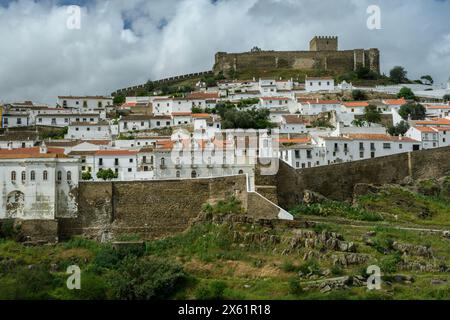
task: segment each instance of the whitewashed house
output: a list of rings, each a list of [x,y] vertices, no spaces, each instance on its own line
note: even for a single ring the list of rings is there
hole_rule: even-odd
[[[11,149],[26,148],[30,148],[35,146],[39,139],[38,133],[35,131],[19,131],[15,132],[7,131],[3,134],[0,134],[0,149]]]
[[[281,117],[280,132],[281,133],[287,134],[292,133],[306,133],[308,132],[307,127],[307,123],[303,118],[301,115],[293,114],[295,115],[284,115]]]
[[[62,149],[48,149],[45,144],[39,147],[9,150],[0,150],[0,192],[0,219],[11,218],[27,220],[38,219],[53,220],[59,217],[74,217],[77,212],[77,200],[73,191],[77,188],[79,177],[79,164],[77,159],[69,158],[62,153]]]
[[[69,109],[76,110],[75,112],[80,112],[85,113],[90,111],[99,110],[106,110],[108,113],[113,107],[113,101],[112,97],[98,96],[58,96],[57,103],[60,107]]]
[[[333,111],[340,112],[342,107],[341,102],[337,100],[323,100],[315,99],[317,100],[301,99],[301,98],[297,100],[299,106],[299,110],[302,115],[319,115],[320,113],[329,112]]]
[[[335,90],[335,86],[334,79],[330,77],[306,77],[305,82],[305,90],[308,92],[330,91],[334,91]]]
[[[94,122],[75,122],[71,123],[68,127],[68,132],[65,137],[65,139],[88,140],[94,139],[105,140],[111,140],[112,136],[110,125],[107,121],[101,121],[96,123]]]
[[[2,127],[5,128],[24,127],[31,126],[32,124],[28,113],[27,112],[23,112],[11,111],[12,112],[7,112],[2,114]]]
[[[450,125],[446,126],[412,126],[405,135],[411,138],[422,142],[423,149],[429,149],[450,146]]]

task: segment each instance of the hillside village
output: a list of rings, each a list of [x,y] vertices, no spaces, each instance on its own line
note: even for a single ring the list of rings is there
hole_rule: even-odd
[[[385,93],[376,93],[373,88],[358,88],[347,82],[335,83],[334,77],[307,77],[303,83],[288,79],[219,80],[212,88],[199,81],[194,91],[173,95],[160,95],[156,90],[151,96],[123,97],[125,101],[103,96],[58,96],[54,105],[37,104],[30,101],[4,104],[2,108],[2,133],[0,137],[0,175],[2,180],[0,206],[0,218],[33,219],[54,219],[60,216],[77,215],[77,204],[73,193],[81,181],[127,181],[193,179],[242,175],[247,175],[249,191],[255,188],[255,167],[264,158],[278,158],[295,169],[325,166],[409,152],[450,146],[450,103],[438,99],[420,98],[420,103],[426,110],[422,115],[404,113],[405,107],[419,105],[416,100]],[[238,113],[260,112],[267,120],[261,127],[239,126],[229,121],[229,109]],[[240,128],[260,130],[245,131]]]

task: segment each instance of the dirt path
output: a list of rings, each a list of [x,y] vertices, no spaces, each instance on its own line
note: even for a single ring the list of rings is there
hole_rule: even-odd
[[[351,227],[357,228],[378,227],[387,227],[396,229],[401,230],[422,232],[441,233],[447,230],[434,226],[427,227],[419,226],[405,226],[389,224],[385,222],[375,223],[371,222],[348,220],[349,219],[330,217],[309,216],[304,219],[309,222],[320,223],[333,223],[341,225],[347,225]]]

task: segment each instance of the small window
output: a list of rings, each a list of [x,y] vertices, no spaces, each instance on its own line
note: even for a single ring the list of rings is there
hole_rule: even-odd
[[[31,171],[30,174],[30,179],[31,181],[35,181],[35,177],[36,179],[35,175],[35,171]]]
[[[13,171],[11,173],[11,181],[16,181],[16,173],[17,172]]]
[[[180,178],[180,175],[181,177],[180,171],[176,171],[176,178]]]
[[[48,180],[48,171],[44,170],[43,173],[43,180],[46,181]]]
[[[72,179],[71,171],[68,171],[67,174],[67,181],[71,181]]]
[[[195,170],[191,172],[191,178],[197,178],[197,173]]]
[[[59,171],[57,173],[57,181],[61,181],[62,179],[62,173],[63,172]]]
[[[26,172],[24,171],[22,171],[21,175],[21,179],[22,181],[26,181]]]

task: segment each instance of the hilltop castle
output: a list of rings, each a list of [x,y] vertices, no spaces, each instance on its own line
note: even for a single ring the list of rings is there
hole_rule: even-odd
[[[343,73],[356,70],[360,66],[367,67],[371,70],[379,74],[380,72],[380,53],[378,49],[374,48],[368,49],[338,50],[338,37],[320,36],[316,36],[310,42],[310,51],[270,51],[252,50],[252,52],[238,53],[232,53],[220,52],[215,55],[214,73],[221,73],[228,74],[234,72],[249,70],[295,69],[300,70],[319,70],[330,71],[330,73]]]

